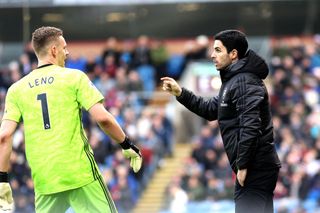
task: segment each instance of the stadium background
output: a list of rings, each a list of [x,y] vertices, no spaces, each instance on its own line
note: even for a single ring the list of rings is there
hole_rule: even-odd
[[[63,28],[70,55],[67,66],[79,69],[86,73],[105,96],[105,105],[131,137],[135,139],[141,148],[145,159],[142,171],[137,174],[133,174],[117,146],[97,128],[85,111],[83,122],[105,181],[120,212],[162,213],[199,212],[233,212],[232,192],[234,176],[231,172],[224,152],[216,122],[207,122],[185,110],[171,97],[160,91],[159,77],[168,75],[178,79],[180,84],[207,98],[215,95],[220,84],[218,74],[208,57],[213,34],[221,30],[232,28],[241,29],[249,36],[250,47],[267,59],[271,72],[266,82],[270,93],[277,148],[282,164],[280,175],[275,192],[275,206],[278,213],[289,213],[320,212],[320,86],[320,2],[316,0],[251,1],[193,0],[77,0],[0,0],[0,108],[2,114],[7,88],[37,65],[29,43],[31,31],[40,26],[51,25]],[[32,213],[34,208],[33,185],[24,153],[22,124],[14,135],[14,149],[11,159],[11,180],[17,213]]]

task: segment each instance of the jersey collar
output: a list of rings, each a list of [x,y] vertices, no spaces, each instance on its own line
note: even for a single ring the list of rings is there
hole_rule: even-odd
[[[44,68],[45,67],[53,65],[54,64],[49,63],[51,64],[45,64],[38,67],[36,69]]]

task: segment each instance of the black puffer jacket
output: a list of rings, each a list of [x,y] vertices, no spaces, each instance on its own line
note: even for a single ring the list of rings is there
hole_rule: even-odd
[[[220,71],[222,83],[220,90],[219,95],[208,100],[202,98],[183,88],[181,96],[177,97],[178,101],[191,111],[204,118],[211,121],[218,119],[220,129],[224,145],[230,164],[235,173],[239,169],[250,168],[258,170],[272,169],[280,167],[280,162],[275,149],[274,141],[272,120],[267,90],[262,80],[266,78],[268,74],[268,68],[264,60],[257,55],[250,49],[246,56],[224,70]]]

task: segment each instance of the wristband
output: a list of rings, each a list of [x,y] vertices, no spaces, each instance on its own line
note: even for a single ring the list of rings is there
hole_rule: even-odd
[[[6,172],[0,172],[0,182],[9,182],[8,173]]]
[[[131,148],[131,146],[132,144],[127,136],[125,136],[125,138],[123,142],[119,144],[121,147],[121,148],[126,150],[127,149]]]

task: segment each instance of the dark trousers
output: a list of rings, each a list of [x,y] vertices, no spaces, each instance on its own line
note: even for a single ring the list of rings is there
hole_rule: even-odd
[[[252,170],[248,169],[247,176],[243,188],[236,179],[235,192],[235,213],[274,213],[273,200],[273,192],[275,188],[277,182],[279,170],[278,169],[272,170]]]

